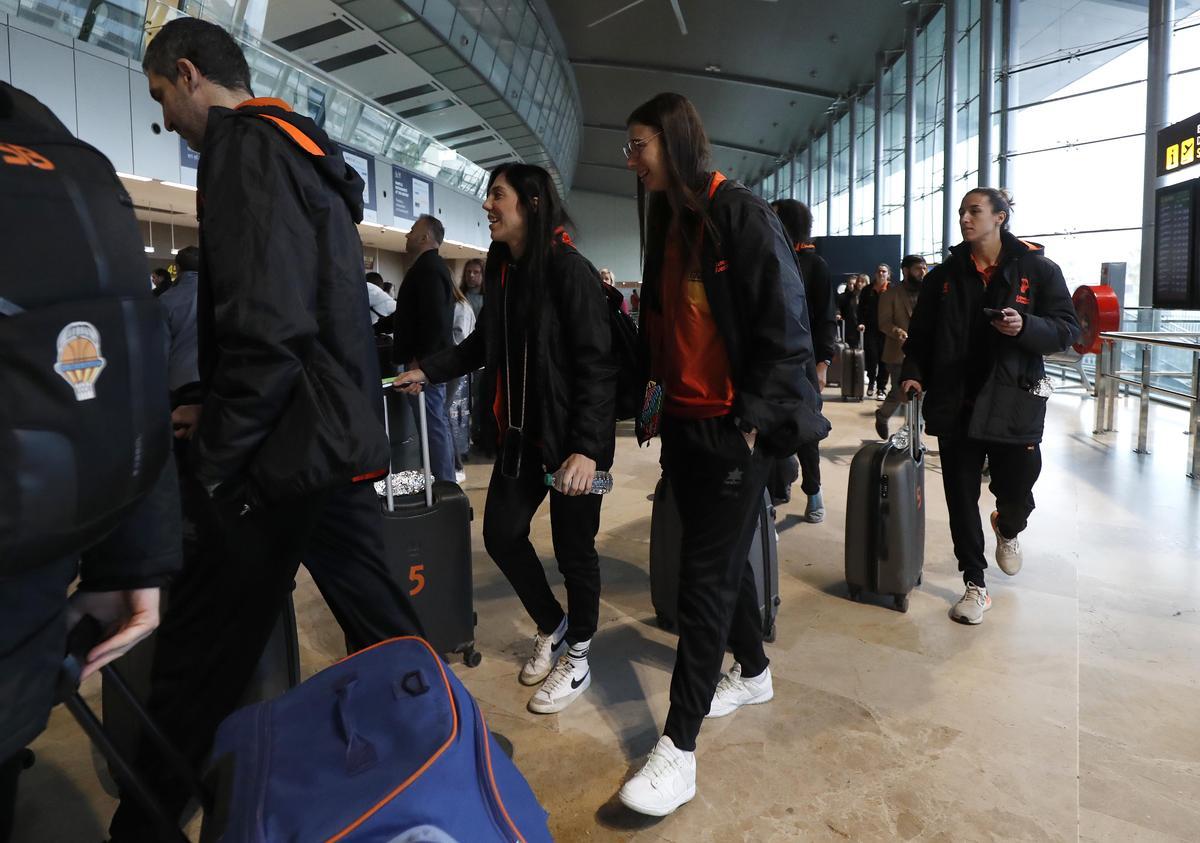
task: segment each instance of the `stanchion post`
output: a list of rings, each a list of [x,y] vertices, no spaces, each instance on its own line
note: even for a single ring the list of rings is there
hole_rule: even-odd
[[[1189,419],[1189,453],[1188,476],[1194,479],[1200,476],[1200,446],[1198,442],[1200,438],[1200,352],[1193,351],[1192,384],[1192,395]]]
[[[1093,434],[1098,435],[1104,432],[1105,411],[1107,394],[1107,380],[1106,376],[1107,352],[1110,342],[1102,340],[1101,345],[1096,357],[1095,387],[1094,392],[1095,414]]]
[[[1107,344],[1108,361],[1107,370],[1111,376],[1108,381],[1107,390],[1105,432],[1111,432],[1115,430],[1115,416],[1116,404],[1119,397],[1119,385],[1115,379],[1119,369],[1120,356],[1117,347],[1117,341],[1113,340]]]
[[[1141,386],[1139,406],[1139,420],[1137,454],[1148,454],[1148,437],[1150,398],[1150,387],[1152,352],[1152,345],[1143,343],[1141,357]]]

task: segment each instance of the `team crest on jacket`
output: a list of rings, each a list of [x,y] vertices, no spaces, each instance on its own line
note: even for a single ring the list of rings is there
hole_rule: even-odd
[[[107,362],[101,354],[101,339],[99,330],[89,322],[72,322],[61,330],[57,339],[57,361],[53,368],[72,388],[78,402],[96,397],[95,384]]]
[[[714,273],[720,273],[725,272],[728,268],[728,262],[725,260],[719,260],[715,265],[714,269]]]

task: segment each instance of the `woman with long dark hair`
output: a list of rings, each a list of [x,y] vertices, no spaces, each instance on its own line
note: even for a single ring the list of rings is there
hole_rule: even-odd
[[[662,413],[643,413],[641,434],[653,435],[655,420],[661,420],[663,469],[678,502],[682,528],[678,615],[679,642],[665,730],[644,766],[620,791],[620,800],[634,811],[659,816],[668,814],[695,796],[695,742],[704,718],[729,715],[742,705],[767,702],[773,694],[756,586],[748,556],[772,459],[796,452],[802,444],[822,439],[830,427],[822,416],[804,292],[791,245],[767,203],[711,168],[709,144],[697,111],[685,97],[668,92],[638,107],[627,120],[626,158],[637,175],[644,257],[641,332],[650,381],[647,403]],[[722,679],[721,668],[727,644],[735,654],[733,667]]]
[[[462,344],[437,353],[397,379],[396,387],[413,394],[425,383],[440,383],[482,367],[494,414],[486,422],[500,448],[488,490],[483,527],[485,547],[514,588],[537,627],[531,652],[518,677],[524,685],[541,685],[528,704],[535,713],[560,712],[590,686],[589,645],[598,625],[600,588],[599,560],[595,547],[602,497],[591,493],[596,471],[610,468],[614,456],[617,371],[605,294],[597,270],[573,247],[565,231],[567,216],[549,174],[539,166],[503,164],[492,171],[485,204],[492,241],[484,272],[485,302],[477,328]],[[531,520],[549,491],[553,550],[566,587],[568,608],[564,611],[547,582],[544,569],[529,538]],[[556,474],[553,491],[545,483],[548,473]]]

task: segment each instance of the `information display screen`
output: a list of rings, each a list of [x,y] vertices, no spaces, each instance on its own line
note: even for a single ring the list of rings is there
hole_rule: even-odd
[[[1157,190],[1156,195],[1155,244],[1153,290],[1153,306],[1157,308],[1182,309],[1196,309],[1200,304],[1196,296],[1195,274],[1196,266],[1196,194],[1194,181]]]

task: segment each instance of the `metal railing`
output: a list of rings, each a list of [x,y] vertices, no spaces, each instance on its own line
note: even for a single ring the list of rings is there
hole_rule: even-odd
[[[1190,437],[1187,467],[1187,476],[1194,478],[1200,477],[1200,342],[1200,332],[1110,332],[1101,334],[1102,346],[1097,358],[1095,420],[1093,434],[1098,435],[1115,430],[1115,410],[1119,387],[1124,385],[1138,388],[1139,399],[1139,418],[1137,454],[1149,454],[1149,411],[1152,394],[1171,396],[1185,401],[1189,409],[1188,433]],[[1191,353],[1190,388],[1186,391],[1160,383],[1154,383],[1155,378],[1181,380],[1179,371],[1152,371],[1152,351],[1156,347]],[[1119,343],[1131,343],[1140,349],[1140,367],[1135,370],[1122,370],[1120,364],[1121,356],[1118,349]]]

